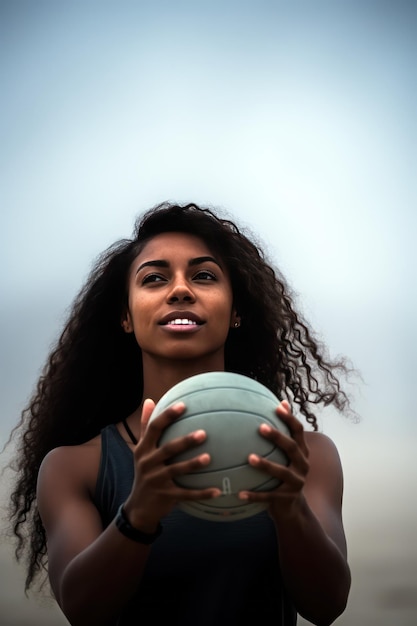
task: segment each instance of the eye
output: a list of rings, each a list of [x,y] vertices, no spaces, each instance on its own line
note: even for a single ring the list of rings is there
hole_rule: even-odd
[[[162,275],[154,273],[153,273],[146,275],[142,280],[142,285],[156,283],[166,281],[166,278]]]
[[[207,270],[200,270],[195,274],[193,278],[194,280],[207,281],[216,281],[217,279],[216,275],[212,272]]]

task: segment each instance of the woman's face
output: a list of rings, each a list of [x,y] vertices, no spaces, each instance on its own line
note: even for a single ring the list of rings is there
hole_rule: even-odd
[[[147,359],[181,360],[210,358],[210,363],[220,368],[224,368],[224,346],[229,330],[237,319],[233,306],[233,297],[230,279],[222,261],[214,255],[203,240],[193,235],[177,232],[160,234],[151,239],[132,263],[129,280],[128,310],[123,325],[126,332],[133,332],[141,349],[145,365]]]

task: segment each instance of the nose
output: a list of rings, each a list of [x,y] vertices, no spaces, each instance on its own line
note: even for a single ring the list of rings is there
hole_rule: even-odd
[[[168,296],[168,301],[169,303],[185,301],[183,302],[195,302],[195,296],[190,284],[183,278],[179,278],[174,281],[172,288]]]

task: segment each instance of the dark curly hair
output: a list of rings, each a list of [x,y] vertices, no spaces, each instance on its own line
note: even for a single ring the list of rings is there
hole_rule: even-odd
[[[225,369],[252,377],[265,385],[278,396],[296,404],[313,430],[319,429],[313,407],[331,405],[344,414],[350,410],[349,398],[340,383],[340,375],[346,375],[350,370],[343,359],[331,361],[307,324],[295,310],[290,290],[283,276],[266,261],[260,247],[231,221],[220,217],[210,209],[191,204],[183,206],[163,203],[149,210],[137,220],[132,238],[116,242],[99,257],[85,284],[74,301],[68,320],[48,359],[32,396],[9,440],[19,433],[17,452],[11,467],[17,473],[10,501],[10,519],[16,542],[16,558],[21,561],[25,557],[27,568],[26,591],[47,564],[46,536],[36,504],[36,483],[41,462],[49,451],[58,446],[80,444],[96,436],[105,425],[118,422],[134,411],[142,400],[141,376],[142,372],[141,350],[132,334],[126,334],[121,328],[121,317],[127,306],[127,277],[132,262],[150,238],[162,232],[184,232],[200,236],[225,264],[230,274],[235,306],[241,320],[241,326],[229,333],[225,347]]]

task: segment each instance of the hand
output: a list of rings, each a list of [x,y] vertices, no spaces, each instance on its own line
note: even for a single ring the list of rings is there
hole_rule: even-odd
[[[158,443],[165,428],[175,421],[185,411],[185,404],[177,403],[165,410],[152,421],[150,419],[155,403],[149,399],[144,402],[141,419],[141,432],[139,441],[134,450],[135,476],[132,490],[124,506],[126,512],[132,525],[142,530],[152,532],[162,517],[168,514],[179,500],[198,500],[210,498],[221,495],[221,490],[214,488],[191,490],[178,486],[175,481],[176,477],[199,469],[210,462],[210,455],[206,453],[198,455],[189,460],[178,462],[169,462],[177,455],[202,443],[206,438],[205,430],[197,430],[183,437],[177,438],[159,447]]]
[[[262,436],[271,441],[285,452],[289,460],[288,466],[281,465],[254,454],[249,455],[249,464],[279,480],[281,484],[272,491],[262,492],[241,491],[239,497],[250,502],[268,502],[270,515],[274,518],[281,518],[285,516],[291,516],[294,511],[300,504],[303,498],[303,489],[309,469],[309,450],[305,440],[303,425],[292,415],[289,403],[284,400],[276,410],[277,415],[289,427],[291,438],[266,424],[261,425],[259,431]]]

